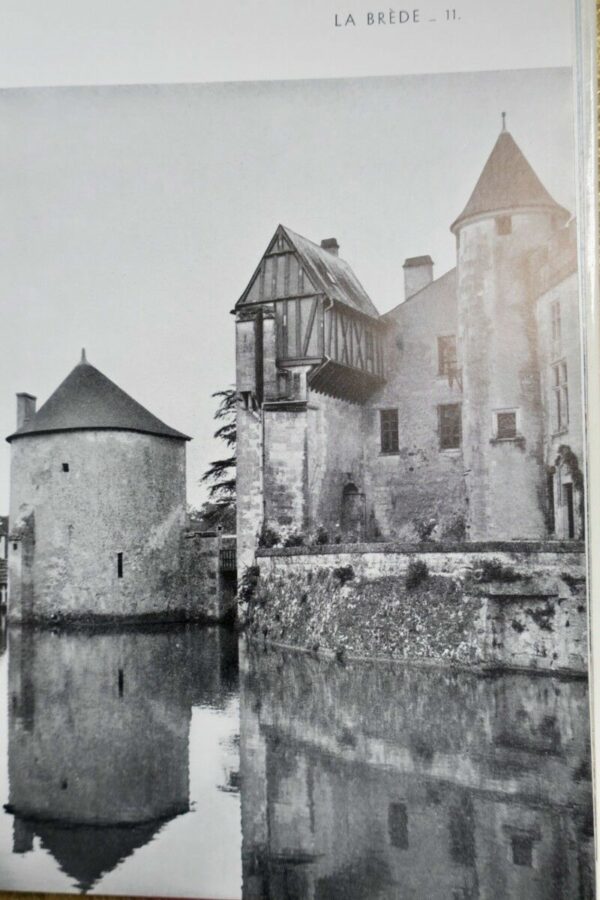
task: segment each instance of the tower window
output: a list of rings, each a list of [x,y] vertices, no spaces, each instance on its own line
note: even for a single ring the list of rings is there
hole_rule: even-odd
[[[438,426],[440,446],[440,450],[456,449],[460,448],[461,444],[462,429],[461,424],[461,404],[446,404],[438,406]]]
[[[380,427],[381,449],[382,453],[397,453],[399,448],[398,431],[398,409],[393,409],[384,409],[380,410]]]
[[[557,432],[567,428],[569,421],[568,378],[567,380],[567,366],[566,362],[562,361],[553,366],[553,387],[555,402],[555,419]]]
[[[517,437],[517,412],[513,410],[511,411],[501,411],[496,413],[496,438],[499,440],[511,440]]]
[[[62,465],[62,471],[66,473],[69,472],[69,463],[63,462]]]
[[[123,578],[123,553],[118,551],[117,556],[117,574],[118,578]]]
[[[452,373],[456,368],[456,339],[454,335],[451,336],[441,336],[437,338],[438,350],[438,375],[442,376],[446,376]]]
[[[512,860],[515,865],[527,867],[532,867],[533,863],[533,841],[532,837],[525,835],[513,835],[511,840],[512,850]]]
[[[512,220],[510,216],[504,215],[496,217],[496,230],[498,235],[509,235],[512,231]]]
[[[409,845],[408,836],[408,820],[406,803],[390,803],[388,809],[388,830],[391,845],[399,849],[408,849]]]

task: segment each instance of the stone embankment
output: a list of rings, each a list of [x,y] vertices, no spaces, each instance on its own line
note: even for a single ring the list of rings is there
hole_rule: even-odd
[[[376,658],[450,664],[483,669],[510,668],[584,675],[587,671],[587,617],[584,544],[571,542],[451,545],[434,544],[422,545],[372,544],[260,550],[254,566],[246,570],[239,593],[241,619],[252,637],[325,655]]]

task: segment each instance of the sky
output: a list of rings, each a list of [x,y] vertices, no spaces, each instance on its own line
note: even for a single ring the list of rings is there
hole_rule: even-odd
[[[207,494],[198,482],[208,463],[226,452],[213,438],[215,401],[211,394],[234,383],[234,322],[231,312],[280,221],[316,242],[333,236],[381,313],[402,301],[404,258],[430,253],[437,278],[454,265],[455,246],[448,227],[464,207],[500,131],[502,110],[507,112],[507,127],[556,201],[574,211],[572,80],[568,69],[329,80],[150,86],[20,89],[0,91],[0,429],[5,436],[15,430],[15,394],[21,390],[37,395],[39,407],[73,368],[85,346],[88,360],[157,416],[194,439],[188,446],[188,503],[198,507]],[[8,513],[10,445],[0,442],[0,514]]]

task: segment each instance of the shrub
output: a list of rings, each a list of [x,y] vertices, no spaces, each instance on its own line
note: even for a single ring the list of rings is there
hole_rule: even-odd
[[[353,579],[355,575],[353,567],[350,565],[346,566],[341,566],[333,569],[332,574],[340,583],[342,585]]]
[[[329,535],[327,530],[324,526],[320,526],[316,533],[315,540],[315,544],[320,545],[325,545],[329,543]]]
[[[408,566],[406,577],[406,585],[407,589],[412,589],[418,586],[429,577],[429,573],[427,565],[425,561],[419,559],[415,560],[411,560]]]
[[[504,565],[498,558],[485,559],[475,574],[478,580],[483,582],[492,581],[513,582],[519,580],[520,577],[513,568]]]
[[[465,518],[463,515],[459,515],[447,523],[442,535],[443,539],[450,541],[460,542],[464,542],[466,535],[466,525]]]
[[[246,567],[241,577],[238,592],[238,597],[241,602],[250,603],[253,598],[260,574],[260,568],[255,565]]]
[[[420,541],[425,542],[429,541],[433,532],[437,525],[436,519],[431,519],[427,521],[423,520],[418,520],[414,522],[414,526],[417,532]]]
[[[258,544],[260,548],[272,548],[281,542],[281,537],[276,530],[264,523],[263,524],[259,535]]]
[[[304,545],[304,537],[301,533],[295,532],[291,532],[286,538],[283,545],[285,547],[296,547]]]

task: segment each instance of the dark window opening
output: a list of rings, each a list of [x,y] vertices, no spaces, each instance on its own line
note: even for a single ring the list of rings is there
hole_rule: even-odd
[[[117,556],[117,572],[118,578],[123,578],[123,553],[118,551]]]
[[[18,544],[17,543],[13,543],[13,551],[17,551],[18,548]]]
[[[61,783],[61,790],[66,790],[68,787],[68,782],[67,780],[63,780]]]
[[[408,817],[405,803],[390,803],[388,809],[388,831],[391,845],[399,849],[408,849],[409,845],[408,836]]]
[[[563,485],[563,489],[565,494],[565,502],[567,510],[568,537],[572,540],[575,536],[575,519],[574,498],[573,483],[568,483]]]
[[[566,362],[563,361],[553,366],[553,388],[555,399],[555,415],[556,429],[559,431],[567,428],[569,421],[569,408],[567,367]]]
[[[498,235],[509,235],[512,231],[512,220],[510,216],[498,216],[496,219],[496,229]]]
[[[122,668],[118,668],[118,693],[119,697],[123,697],[124,691],[124,672]]]
[[[515,865],[527,867],[532,867],[533,863],[533,838],[523,835],[516,835],[511,838],[512,850],[512,858]]]
[[[381,453],[390,453],[397,452],[399,448],[398,431],[398,409],[382,409],[380,412]]]
[[[514,439],[517,435],[517,425],[516,412],[512,411],[508,412],[498,412],[496,416],[496,436],[499,440],[506,439]]]
[[[62,471],[66,473],[69,472],[69,463],[63,462],[62,465]]]
[[[555,501],[554,484],[554,474],[549,474],[547,478],[548,515],[548,529],[550,534],[554,534],[556,529]]]
[[[456,340],[455,336],[443,336],[437,338],[438,348],[438,374],[441,376],[447,376],[455,372],[457,360],[456,357]]]
[[[438,407],[438,421],[440,445],[440,449],[458,449],[461,445],[461,436],[462,432],[461,421],[461,404],[446,404]]]

